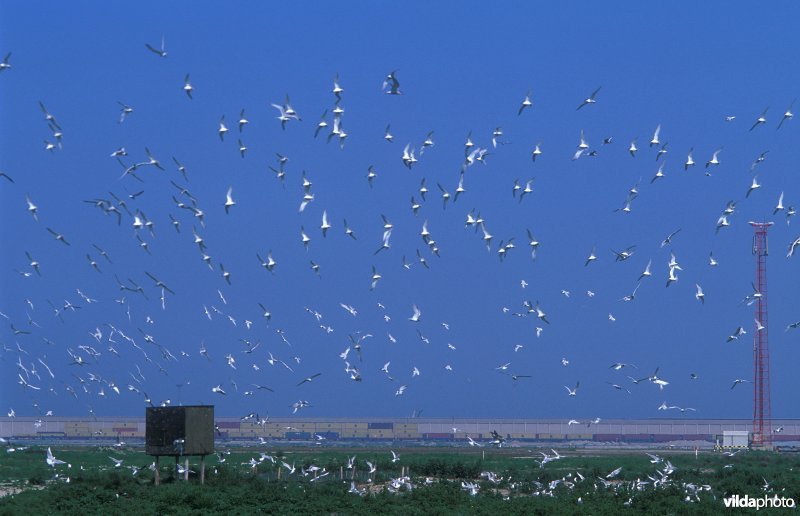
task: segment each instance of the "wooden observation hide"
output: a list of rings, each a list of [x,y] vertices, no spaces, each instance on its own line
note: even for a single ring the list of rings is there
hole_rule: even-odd
[[[201,456],[201,462],[200,481],[204,484],[205,470],[205,456],[214,453],[214,407],[209,405],[197,405],[195,406],[161,407],[150,407],[146,409],[146,453],[155,457],[156,466],[155,479],[156,486],[160,483],[159,467],[159,460],[161,456],[171,456],[175,457],[177,473],[180,458],[185,457],[184,474],[184,479],[188,480],[189,471],[188,462],[188,456]]]

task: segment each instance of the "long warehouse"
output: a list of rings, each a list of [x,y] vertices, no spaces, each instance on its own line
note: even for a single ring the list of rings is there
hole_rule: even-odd
[[[354,440],[373,441],[466,441],[470,438],[478,442],[490,440],[493,432],[510,441],[590,441],[608,443],[663,443],[677,441],[695,441],[718,442],[725,431],[751,431],[752,420],[722,419],[665,419],[569,421],[561,419],[522,419],[380,418],[271,418],[267,419],[218,417],[215,422],[217,439],[223,441],[281,440],[292,441]],[[145,437],[145,419],[141,417],[99,417],[95,419],[60,417],[17,417],[13,418],[0,418],[0,436],[9,439],[59,439],[74,440],[93,439],[137,440]],[[800,441],[800,419],[772,420],[773,440],[776,445]]]

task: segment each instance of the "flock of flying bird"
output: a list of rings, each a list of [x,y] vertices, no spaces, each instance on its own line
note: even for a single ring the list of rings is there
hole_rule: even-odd
[[[150,397],[156,388],[144,373],[182,374],[195,353],[172,347],[154,335],[155,316],[133,314],[133,298],[151,310],[150,295],[158,295],[156,308],[166,312],[169,298],[180,299],[180,289],[173,289],[175,278],[164,278],[148,270],[122,271],[104,246],[92,242],[92,247],[81,252],[89,268],[101,275],[91,287],[74,290],[78,297],[58,302],[46,299],[56,320],[66,323],[78,312],[94,311],[96,305],[119,305],[121,321],[105,320],[88,329],[89,338],[77,343],[51,342],[37,316],[40,300],[3,298],[4,303],[23,303],[27,324],[1,311],[7,327],[0,335],[4,359],[16,362],[14,378],[19,387],[15,400],[27,395],[41,416],[45,397],[65,394],[83,402],[93,416],[93,400],[130,393],[139,396],[146,404],[166,406],[174,402],[167,397]],[[153,218],[147,216],[139,197],[152,196],[150,171],[169,175],[164,163],[145,146],[143,156],[122,146],[108,153],[119,168],[119,184],[134,185],[137,191],[83,199],[86,206],[125,230],[118,233],[153,258],[156,220],[168,217],[173,236],[196,248],[200,260],[230,288],[237,272],[210,254],[212,246],[204,236],[207,220],[234,216],[239,207],[236,187],[228,186],[217,207],[201,203],[201,196],[193,194],[188,168],[173,155],[174,174],[159,195],[172,202]],[[268,330],[285,344],[287,359],[278,358],[282,353],[253,337],[241,337],[239,345],[213,355],[202,339],[197,354],[230,376],[229,385],[214,379],[203,390],[219,397],[276,391],[273,387],[244,379],[263,374],[262,368],[278,366],[293,375],[303,362],[284,329],[273,329],[272,310],[259,301],[258,319],[229,308],[226,293],[219,288],[216,299],[202,302],[202,314],[209,320],[228,320],[231,332]],[[35,202],[36,195],[17,191],[16,171],[0,172],[0,183],[8,199],[19,197],[42,235],[53,239],[64,248],[54,249],[52,255],[37,258],[31,252],[6,246],[4,252],[17,266],[13,269],[28,282],[47,275],[48,261],[60,260],[56,253],[76,248],[74,240],[56,229],[63,222]],[[357,384],[370,373],[398,383],[388,391],[399,398],[412,390],[411,384],[429,364],[414,365],[402,374],[390,370],[392,361],[374,363],[364,358],[364,345],[376,336],[366,330],[351,331],[338,354],[344,374]],[[474,140],[471,131],[466,139],[456,187],[452,192],[438,180],[435,185],[443,210],[451,210],[466,192],[467,181],[477,164],[484,164],[507,144],[503,129],[497,126],[485,148]],[[335,142],[342,150],[346,149],[344,90],[337,73],[332,83],[333,105],[324,111],[309,136]],[[430,270],[432,261],[442,259],[439,238],[426,218],[420,225],[421,246],[414,251],[414,262],[398,256],[395,267],[400,271],[421,267]],[[464,225],[502,262],[515,250],[515,236],[497,242],[480,212],[473,209],[466,214]],[[309,252],[316,239],[306,209],[318,203],[311,175],[302,171],[298,210],[304,222],[298,225],[297,245]],[[532,320],[538,338],[551,323],[542,303],[526,298],[517,310],[502,306],[503,313]],[[216,132],[223,145],[237,133],[238,155],[245,159],[249,149],[242,141],[250,122],[243,108],[234,126],[221,115]],[[429,131],[419,146],[409,143],[396,155],[407,169],[413,170],[435,146],[434,131]],[[63,147],[64,132],[56,116],[40,101],[39,106],[51,136],[44,141],[44,151],[56,154]],[[648,183],[653,184],[665,178],[664,165],[669,149],[658,124],[648,144],[659,167]],[[289,131],[303,120],[286,94],[283,102],[271,104],[282,131]],[[376,261],[390,254],[395,226],[388,216],[382,215],[380,241],[372,254]],[[671,383],[658,375],[658,367],[653,374],[623,382],[607,382],[614,390],[629,393],[635,385],[650,383],[662,390]],[[341,226],[335,223],[324,208],[318,228],[323,242],[337,226],[350,241],[360,240],[346,218]],[[272,275],[280,274],[280,250],[252,251],[253,263]],[[410,209],[416,217],[433,195],[424,176],[410,195]],[[510,194],[517,204],[529,203],[535,188],[532,179],[514,180]],[[276,162],[268,167],[281,186],[290,179],[290,157],[276,152]],[[425,319],[421,306],[413,303],[406,318],[422,343],[431,344],[419,323]],[[516,384],[531,378],[533,373],[511,369],[512,361],[504,361],[493,369]],[[572,161],[600,156],[581,130]],[[397,70],[389,72],[384,79],[381,92],[390,97],[403,95]],[[679,280],[682,268],[673,249],[663,279],[667,288]],[[98,300],[85,293],[101,283],[119,289],[118,299]],[[300,394],[306,384],[326,381],[328,370],[295,377],[292,382]],[[728,227],[740,201],[729,201],[716,222],[717,233]],[[654,275],[651,259],[639,276],[634,289],[619,301],[633,302],[641,285]],[[787,226],[797,210],[785,204],[783,191],[771,215],[783,214]],[[629,189],[618,212],[629,214],[640,190],[639,182]],[[576,111],[589,112],[601,99],[599,87],[577,105]],[[709,176],[721,165],[723,146],[712,152],[703,169]],[[304,308],[325,335],[335,331],[315,308]],[[383,275],[375,264],[364,281],[372,292],[379,288]],[[637,253],[637,244],[613,250],[614,261],[625,262]],[[531,262],[536,260],[540,245],[532,230],[525,231]],[[197,102],[195,88],[186,72],[182,88],[185,102]],[[118,125],[136,116],[133,106],[119,101]],[[516,111],[518,117],[529,116],[534,102],[529,90]],[[789,126],[794,116],[792,103],[777,121],[776,130]],[[314,405],[301,397],[283,410],[293,414]],[[162,60],[168,57],[163,38],[158,47],[146,43],[146,49]],[[590,269],[603,253],[593,245],[582,266]],[[365,178],[370,189],[378,184],[378,169],[370,165]],[[543,159],[545,146],[539,141],[529,155],[534,164]],[[766,108],[748,129],[756,132],[768,122]],[[0,65],[0,81],[12,70],[9,52]],[[670,248],[682,229],[677,229],[662,240],[660,248]],[[322,278],[324,263],[308,259],[310,271]],[[580,380],[574,386],[564,385],[567,398],[579,396]],[[360,309],[341,301],[340,308],[355,319]],[[754,288],[742,302],[752,306],[762,294]],[[800,236],[789,242],[786,257],[792,257],[800,244]],[[695,299],[702,304],[707,297],[700,283],[695,283]],[[696,411],[664,402],[657,410]],[[626,149],[633,159],[641,152],[634,138]],[[177,387],[204,385],[204,378],[190,378]],[[744,200],[762,186],[755,174]],[[750,164],[754,174],[767,156],[766,150]],[[748,332],[741,325],[727,338],[730,343]],[[687,171],[696,164],[692,147],[683,165]],[[395,138],[388,123],[382,138],[391,145]],[[392,319],[384,304],[376,302],[386,324]],[[141,273],[152,285],[146,288],[132,278]],[[633,364],[614,363],[608,369],[636,368]],[[452,373],[453,364],[447,362],[435,367]],[[717,267],[717,259],[709,253],[708,267]],[[612,145],[614,137],[605,137],[600,147]],[[800,328],[800,321],[787,325],[786,331]],[[397,343],[397,338],[389,330],[388,343]],[[749,380],[737,378],[730,389]],[[513,354],[525,348],[523,344],[514,345]],[[209,400],[198,387],[194,395]],[[251,253],[243,244],[236,252]],[[570,361],[565,357],[560,364],[566,368]],[[456,345],[447,344],[449,351],[456,352]],[[757,319],[755,332],[764,328]],[[449,323],[440,323],[446,333]],[[587,299],[596,295],[589,289]],[[569,290],[560,293],[569,299]],[[191,226],[191,237],[184,227]]]

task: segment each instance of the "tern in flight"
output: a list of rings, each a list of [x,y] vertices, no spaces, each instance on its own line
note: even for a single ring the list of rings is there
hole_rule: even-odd
[[[5,56],[2,62],[0,62],[0,72],[2,72],[12,67],[9,61],[10,60],[11,52],[10,52],[5,55]]]
[[[532,161],[536,161],[537,156],[541,155],[543,151],[541,149],[541,142],[538,142],[535,146],[535,147],[531,154],[532,156]]]
[[[734,389],[738,384],[743,383],[751,383],[750,380],[742,379],[735,379],[730,389]]]
[[[666,285],[666,287],[669,287],[672,283],[677,281],[679,279],[678,278],[675,271],[680,270],[679,267],[670,267],[669,269],[669,273]]]
[[[635,251],[634,252],[635,245],[633,245],[620,252],[616,251],[612,249],[612,251],[616,256],[615,261],[624,261],[628,259],[633,255]]]
[[[519,199],[519,203],[521,203],[523,198],[525,195],[533,192],[532,183],[533,183],[533,179],[528,179],[524,188],[521,192]]]
[[[321,130],[329,125],[328,124],[326,120],[326,118],[328,110],[326,109],[321,116],[319,121],[315,130],[314,137],[316,138]]]
[[[526,229],[529,241],[529,245],[531,249],[531,257],[534,261],[536,258],[536,254],[538,247],[540,243],[533,235],[530,229]]]
[[[589,145],[585,137],[583,129],[581,129],[580,135],[580,139],[579,144],[577,148],[580,150],[584,150],[589,148]],[[578,158],[573,158],[576,159]]]
[[[376,177],[378,177],[378,173],[372,165],[370,165],[367,169],[367,184],[368,182],[370,188],[372,188],[372,184],[375,180]]]
[[[688,170],[689,167],[695,165],[695,161],[693,159],[693,148],[691,148],[688,153],[688,155],[686,161],[684,165],[685,170]]]
[[[588,266],[589,264],[590,263],[598,259],[595,253],[596,247],[593,247],[590,253],[585,262],[584,266]]]
[[[223,114],[220,119],[219,124],[218,133],[221,141],[224,142],[224,136],[228,131],[228,129],[225,124],[224,119],[225,121],[225,117]]]
[[[325,209],[323,212],[321,225],[320,227],[322,231],[323,237],[326,237],[327,230],[331,228],[332,227],[328,220],[327,212]]]
[[[745,329],[741,326],[739,326],[734,332],[734,333],[727,338],[727,342],[732,342],[730,341],[736,340],[742,335],[746,334],[746,333]]]
[[[118,101],[122,109],[118,123],[123,123],[126,117],[131,114],[133,113],[134,109],[130,106]]]
[[[236,204],[232,197],[232,186],[229,186],[229,187],[226,194],[226,200],[224,206],[225,211],[226,215],[229,213],[229,209]]]
[[[651,180],[651,184],[652,184],[657,180],[664,177],[665,176],[663,170],[666,162],[662,162],[657,171],[657,172]]]
[[[224,268],[224,264],[220,263],[220,269],[223,277],[229,286],[230,284],[231,286],[230,272],[228,271]]]
[[[574,389],[570,389],[569,387],[565,386],[564,386],[567,391],[569,396],[576,396],[577,394],[578,389],[580,385],[580,382],[578,381]]]
[[[388,86],[390,89],[387,91],[384,92],[391,95],[399,95],[403,93],[399,89],[400,84],[396,77],[396,69],[387,75],[383,82],[382,90],[386,90]]]
[[[56,240],[61,242],[65,244],[66,245],[70,245],[63,235],[56,232],[52,229],[48,227],[47,226],[47,231],[53,235],[55,239]]]
[[[53,467],[60,464],[65,464],[66,462],[58,459],[53,456],[55,455],[53,455],[50,447],[48,447],[47,452],[46,463],[47,461],[48,466]]]
[[[651,271],[652,259],[650,259],[644,271],[643,271],[638,279],[640,282],[644,277],[648,277],[652,275]]]
[[[443,209],[447,209],[446,208],[447,203],[451,196],[449,192],[439,183],[437,181],[437,186],[440,190],[443,203]],[[461,177],[463,178],[463,171]]]
[[[765,108],[759,116],[751,127],[750,132],[758,126],[766,123],[766,114],[769,108]]]
[[[167,52],[165,50],[165,43],[164,38],[162,35],[161,41],[161,45],[159,49],[155,48],[148,43],[145,43],[146,48],[152,52],[163,58],[167,56]]]
[[[186,93],[190,100],[191,99],[193,98],[192,95],[193,87],[189,81],[190,81],[190,74],[187,73],[185,76],[183,89]]]
[[[41,276],[40,267],[40,263],[36,260],[32,258],[28,251],[24,251],[26,256],[29,261],[29,265],[33,268],[38,276]]]
[[[175,293],[160,280],[145,270],[145,274],[154,281],[156,286],[165,290],[170,293],[174,295]]]
[[[766,150],[768,151],[761,152],[757,158],[755,159],[751,165],[750,170],[751,172],[754,171],[757,166],[765,161],[767,153],[770,151]]]
[[[668,142],[664,143],[658,151],[656,157],[656,161],[658,161],[661,156],[667,153],[668,153],[667,146],[668,146]]]
[[[426,201],[426,195],[428,191],[427,187],[426,186],[426,179],[423,177],[420,185],[419,192],[423,202]]]
[[[788,120],[790,120],[794,117],[793,110],[793,105],[795,101],[794,99],[791,104],[789,106],[784,113],[782,118],[777,127],[776,130],[780,129],[784,122]]]
[[[502,145],[504,145],[509,142],[501,141],[497,139],[502,136],[503,132],[502,127],[498,126],[494,130],[492,134],[492,142],[493,148],[497,148],[497,144],[499,143]]]
[[[660,247],[662,248],[672,243],[672,239],[682,230],[679,228],[668,235],[661,243]]]
[[[464,183],[464,172],[462,171],[460,175],[459,181],[457,186],[453,200],[454,204],[455,203],[461,194],[465,192]]]
[[[382,277],[377,271],[375,267],[376,266],[372,266],[372,270],[371,283],[370,290],[374,290],[376,287],[378,282]]]
[[[530,378],[533,376],[529,375],[514,374],[510,374],[512,380],[516,381],[521,378]]]
[[[758,178],[756,175],[752,180],[751,186],[749,188],[747,192],[745,197],[748,198],[751,193],[755,190],[759,188],[761,188],[762,185],[758,183]]]
[[[243,130],[244,126],[248,124],[249,122],[245,116],[245,109],[240,110],[240,116],[238,122],[239,132],[241,133]]]
[[[784,192],[781,192],[779,196],[778,202],[773,212],[773,215],[777,214],[780,211],[784,210],[783,200],[784,198]]]
[[[354,240],[358,240],[357,239],[352,229],[348,224],[346,219],[344,219],[345,234],[350,237]]]
[[[602,87],[598,87],[588,98],[584,99],[582,103],[576,108],[576,111],[589,104],[593,104],[596,103],[596,97],[599,92],[601,88]]]
[[[45,116],[45,120],[47,121],[48,125],[52,124],[56,128],[60,129],[59,125],[56,121],[55,117],[49,112],[40,100],[38,103],[42,112],[43,112]]]
[[[382,243],[380,247],[373,254],[376,255],[381,251],[385,249],[389,249],[391,247],[390,240],[392,232],[391,228],[385,230],[382,239]]]
[[[305,378],[300,382],[296,385],[299,386],[305,384],[303,383],[308,383],[313,381],[313,380],[321,375],[321,373],[317,373],[315,374]]]
[[[639,150],[638,149],[636,144],[637,140],[635,137],[631,142],[628,151],[631,155],[633,157],[635,157],[635,153]]]
[[[414,305],[412,305],[413,314],[412,315],[408,320],[414,322],[419,322],[420,316],[421,318],[422,313],[415,303]]]
[[[712,165],[718,166],[720,164],[719,159],[719,155],[722,150],[722,148],[720,147],[714,151],[712,156],[707,163],[706,161],[705,168],[707,169]]]
[[[800,245],[800,236],[799,236],[789,244],[789,248],[787,254],[787,258],[789,258],[793,256],[795,252],[795,251]]]
[[[530,97],[531,95],[530,89],[526,95],[519,108],[518,112],[518,116],[521,115],[524,110],[532,106],[532,102]]]
[[[654,132],[654,134],[650,142],[649,141],[650,147],[651,147],[655,145],[660,145],[660,144],[659,138],[661,127],[660,123],[656,128]]]
[[[631,391],[628,389],[620,385],[612,383],[613,382],[605,382],[607,383],[613,388],[617,390],[623,390],[629,394],[631,394]]]
[[[218,385],[212,388],[212,392],[224,395],[228,395],[227,394],[221,387],[221,385]]]
[[[528,300],[523,303],[526,308],[527,308],[529,313],[535,313],[537,318],[548,324],[550,324],[546,317],[546,313],[541,309],[538,300],[534,306]]]

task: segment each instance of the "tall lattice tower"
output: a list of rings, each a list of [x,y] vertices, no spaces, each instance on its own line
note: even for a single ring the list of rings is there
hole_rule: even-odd
[[[772,450],[771,398],[770,385],[770,366],[768,340],[768,314],[767,291],[766,261],[768,254],[767,230],[773,222],[763,223],[750,222],[755,231],[753,243],[753,253],[756,257],[756,274],[755,287],[758,295],[755,306],[754,359],[754,391],[752,448]]]

